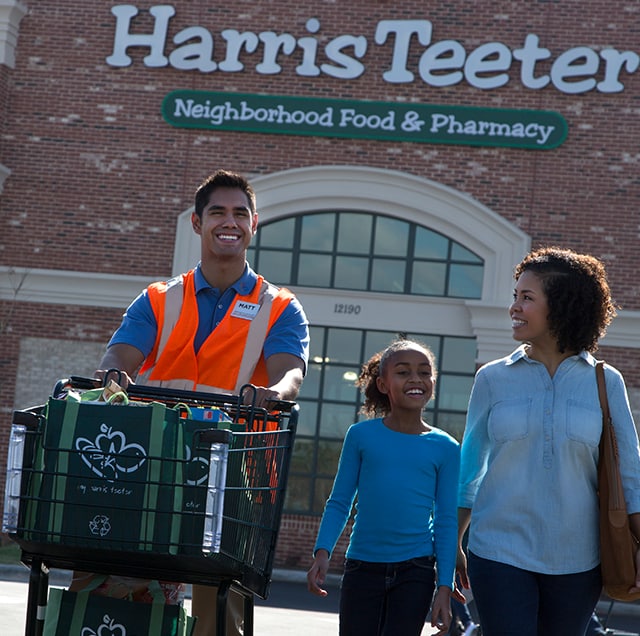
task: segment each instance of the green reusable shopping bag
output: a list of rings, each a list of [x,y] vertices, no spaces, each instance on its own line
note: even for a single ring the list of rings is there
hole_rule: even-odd
[[[159,403],[112,405],[104,403],[88,403],[50,398],[46,408],[46,418],[42,433],[42,448],[36,461],[41,467],[39,478],[32,481],[34,499],[27,515],[25,539],[72,546],[93,547],[103,550],[148,551],[176,553],[178,548],[181,516],[174,513],[182,508],[184,448],[178,412]]]
[[[185,609],[178,605],[167,605],[160,601],[149,603],[142,603],[92,594],[88,591],[72,592],[58,588],[50,588],[42,636],[191,636],[195,625],[195,619],[187,615]]]

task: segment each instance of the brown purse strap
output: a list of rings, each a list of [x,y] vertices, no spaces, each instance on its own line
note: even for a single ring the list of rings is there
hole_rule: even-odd
[[[604,371],[604,361],[596,361],[596,376],[598,387],[598,391],[600,403],[603,415],[603,426],[611,426],[611,419],[608,401],[605,378]]]

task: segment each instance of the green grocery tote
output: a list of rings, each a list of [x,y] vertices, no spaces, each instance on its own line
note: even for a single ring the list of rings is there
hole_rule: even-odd
[[[191,636],[196,620],[188,615],[181,605],[165,605],[162,593],[158,591],[158,600],[151,603],[142,603],[93,594],[89,591],[71,592],[58,588],[50,588],[42,636]]]
[[[30,481],[31,496],[25,513],[24,538],[33,541],[107,550],[146,551],[177,553],[179,544],[181,515],[174,512],[182,509],[185,457],[185,447],[178,412],[160,403],[113,405],[105,403],[88,403],[50,398],[46,406],[41,445],[36,451],[35,470]]]

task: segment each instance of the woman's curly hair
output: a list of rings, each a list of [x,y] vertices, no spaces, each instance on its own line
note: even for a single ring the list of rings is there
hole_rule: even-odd
[[[580,254],[568,249],[550,246],[531,251],[516,267],[514,277],[516,282],[526,270],[535,273],[541,281],[549,309],[548,318],[551,333],[556,339],[560,351],[583,351],[594,352],[598,347],[598,340],[606,334],[606,329],[616,314],[616,307],[612,299],[604,265],[601,261],[590,255]]]
[[[394,341],[385,349],[375,354],[362,366],[360,374],[356,384],[361,390],[365,398],[364,402],[360,410],[361,413],[368,417],[384,416],[389,414],[391,408],[388,396],[380,392],[377,385],[377,379],[384,371],[388,359],[396,352],[406,350],[420,350],[426,355],[430,362],[435,391],[435,381],[437,376],[436,361],[435,356],[429,347],[422,343],[407,339],[399,339]]]

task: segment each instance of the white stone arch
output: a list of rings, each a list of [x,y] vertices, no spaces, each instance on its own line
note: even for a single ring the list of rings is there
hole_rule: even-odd
[[[434,181],[397,171],[361,166],[330,165],[299,168],[254,177],[251,181],[255,189],[260,223],[296,214],[331,209],[368,211],[398,217],[442,233],[477,254],[484,262],[484,276],[481,299],[477,301],[460,301],[429,299],[430,308],[441,310],[433,314],[444,325],[456,325],[457,333],[476,336],[478,343],[478,361],[482,362],[506,353],[513,347],[506,309],[513,289],[513,268],[529,250],[531,240],[524,232],[470,196]],[[192,208],[179,215],[174,260],[174,274],[194,266],[199,252],[199,239],[193,232],[190,221]],[[308,296],[310,308],[317,290],[296,290],[300,296]]]

